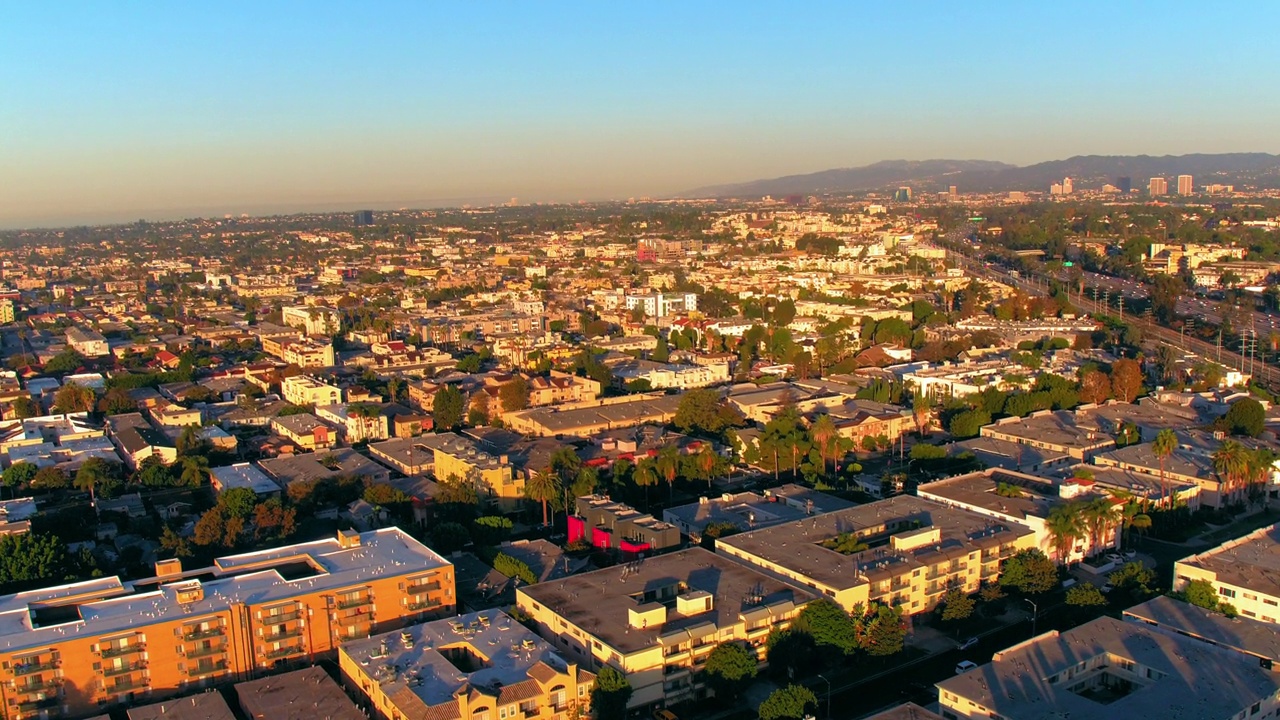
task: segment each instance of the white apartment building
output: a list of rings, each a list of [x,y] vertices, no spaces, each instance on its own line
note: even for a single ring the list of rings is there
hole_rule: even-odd
[[[322,382],[314,377],[302,375],[285,378],[281,383],[282,396],[286,401],[298,406],[320,406],[337,404],[341,402],[342,393],[339,388]]]

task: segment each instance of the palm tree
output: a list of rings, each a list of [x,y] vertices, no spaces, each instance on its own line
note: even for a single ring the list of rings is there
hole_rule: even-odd
[[[1230,499],[1234,494],[1241,479],[1246,471],[1246,449],[1240,442],[1227,438],[1212,456],[1214,470],[1218,474],[1223,492],[1224,499]]]
[[[1045,521],[1045,528],[1050,538],[1057,560],[1064,564],[1069,564],[1071,551],[1076,541],[1081,538],[1084,532],[1079,505],[1075,503],[1066,503],[1054,507],[1049,513]]]
[[[525,486],[525,495],[530,499],[541,503],[544,527],[549,526],[547,502],[554,500],[559,496],[560,490],[558,476],[549,467],[542,471],[532,471]]]
[[[1098,552],[1101,548],[1103,536],[1107,534],[1114,521],[1112,501],[1104,497],[1099,497],[1079,507],[1079,518],[1088,537],[1091,552]]]
[[[913,417],[918,433],[922,436],[927,436],[932,412],[932,404],[928,396],[917,391],[912,398],[912,405]]]
[[[82,464],[74,476],[73,485],[76,489],[89,492],[91,496],[91,503],[96,509],[96,489],[110,481],[111,468],[106,461],[96,457],[91,457]]]
[[[665,445],[659,452],[656,461],[656,467],[669,485],[669,495],[673,497],[674,489],[674,482],[679,472],[680,458],[679,449],[673,445]]]
[[[698,454],[697,459],[698,466],[707,479],[709,489],[711,488],[714,477],[714,473],[717,463],[717,456],[709,442],[704,443]]]
[[[838,430],[829,415],[824,413],[817,418],[810,429],[810,433],[822,459],[825,471],[828,456],[830,453],[832,444],[838,435]]]
[[[1168,498],[1169,492],[1165,468],[1167,459],[1175,450],[1178,446],[1177,435],[1171,430],[1166,428],[1159,431],[1152,444],[1153,451],[1159,459],[1160,475],[1160,482],[1162,494],[1162,499]],[[1168,500],[1172,505],[1172,499]]]
[[[1138,530],[1140,534],[1142,534],[1153,525],[1151,516],[1145,513],[1138,513],[1131,518],[1130,523],[1132,528]]]
[[[645,505],[648,506],[648,487],[655,485],[658,481],[658,474],[653,458],[645,457],[636,462],[632,478],[636,485],[645,488]]]
[[[186,457],[182,459],[182,471],[180,476],[180,480],[185,486],[195,488],[201,486],[206,478],[209,465],[207,458],[198,455]]]

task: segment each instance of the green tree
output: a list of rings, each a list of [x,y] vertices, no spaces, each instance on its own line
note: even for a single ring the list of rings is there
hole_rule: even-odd
[[[0,479],[0,484],[9,489],[12,496],[16,496],[18,491],[27,487],[34,479],[39,471],[37,466],[29,462],[22,461],[11,464],[9,468],[5,469]]]
[[[800,720],[817,707],[817,699],[812,691],[802,685],[792,684],[776,690],[767,697],[758,708],[758,714],[759,720]]]
[[[627,720],[627,705],[633,693],[632,687],[624,674],[611,666],[605,664],[598,672],[591,691],[591,705],[593,714],[597,720]]]
[[[30,483],[31,488],[35,490],[45,490],[64,489],[71,486],[70,479],[62,470],[54,466],[40,468]]]
[[[953,622],[967,619],[971,616],[975,607],[975,601],[958,588],[949,591],[944,598],[942,607],[941,620],[945,622]]]
[[[1077,541],[1085,537],[1086,532],[1081,513],[1081,505],[1074,503],[1064,503],[1052,507],[1046,518],[1044,526],[1054,550],[1057,561],[1064,564],[1070,564],[1071,552]]]
[[[1152,451],[1157,456],[1159,464],[1159,474],[1162,496],[1166,498],[1169,496],[1169,486],[1167,482],[1165,466],[1167,460],[1178,447],[1178,440],[1176,434],[1170,429],[1166,428],[1159,431],[1152,444]]]
[[[516,578],[528,585],[536,584],[539,580],[527,563],[504,553],[500,552],[495,556],[493,564],[494,569],[510,578]]]
[[[1258,437],[1265,428],[1265,410],[1259,402],[1252,398],[1243,398],[1231,404],[1223,420],[1226,427],[1231,434],[1252,437]]]
[[[224,490],[218,497],[218,505],[223,508],[228,516],[242,519],[247,518],[252,514],[257,503],[257,497],[253,490],[245,487],[237,487]]]
[[[680,466],[680,453],[679,448],[673,445],[665,445],[660,449],[655,463],[659,472],[669,485],[669,492],[673,497],[674,489],[674,483],[679,474]]]
[[[190,455],[182,457],[179,483],[184,486],[194,488],[201,487],[208,478],[209,461],[203,455]]]
[[[1191,580],[1182,593],[1188,603],[1208,610],[1215,610],[1218,605],[1218,595],[1213,585],[1210,581],[1202,579]]]
[[[963,439],[978,436],[982,427],[991,423],[991,416],[986,410],[969,410],[958,413],[951,418],[948,428],[952,435],[957,439]]]
[[[1033,548],[1021,550],[1006,561],[998,582],[1003,587],[1011,587],[1027,594],[1039,594],[1049,591],[1057,585],[1058,580],[1057,567],[1041,550]]]
[[[819,647],[829,647],[834,648],[845,654],[850,654],[858,648],[857,627],[852,617],[835,602],[827,598],[820,598],[804,606],[791,625],[791,631],[809,635]]]
[[[649,457],[642,457],[635,465],[634,471],[632,474],[632,480],[636,485],[645,489],[645,504],[648,505],[648,488],[657,484],[659,478],[659,474],[653,459]]]
[[[1154,571],[1146,567],[1142,561],[1127,562],[1118,569],[1110,574],[1108,579],[1117,592],[1122,592],[1128,595],[1133,602],[1139,602],[1153,595],[1157,577]]]
[[[109,462],[97,457],[91,457],[84,462],[77,471],[72,484],[76,489],[89,492],[93,502],[99,494],[105,498],[110,498],[121,484],[118,472],[118,464]]]
[[[478,545],[497,545],[508,538],[513,529],[513,524],[510,519],[497,515],[486,515],[473,520],[473,538]]]
[[[51,375],[63,375],[74,372],[82,366],[85,358],[76,351],[71,349],[67,349],[50,359],[44,366],[44,372]]]
[[[901,652],[905,646],[906,628],[900,609],[876,602],[860,621],[861,631],[859,635],[861,648],[870,655],[883,657]]]
[[[38,404],[28,395],[24,395],[18,397],[12,401],[12,408],[14,413],[14,417],[18,419],[24,419],[34,417],[41,415],[41,410]]]
[[[448,554],[463,549],[471,539],[470,534],[465,526],[455,522],[444,522],[436,525],[432,528],[430,534],[432,546],[437,552]]]
[[[542,523],[544,527],[549,526],[550,522],[548,515],[548,503],[558,499],[561,489],[560,482],[557,475],[550,467],[543,471],[532,471],[525,485],[525,497],[541,504],[543,518]]]
[[[56,413],[90,412],[94,410],[96,395],[92,389],[73,382],[67,382],[55,393],[53,409]]]
[[[700,432],[708,434],[718,434],[723,430],[719,410],[721,402],[720,396],[713,390],[702,388],[690,390],[682,394],[672,421],[681,432]]]
[[[528,383],[522,375],[516,374],[511,381],[501,386],[499,390],[499,399],[504,412],[511,412],[524,409],[528,406],[529,396],[529,388]]]
[[[31,533],[0,535],[0,588],[7,591],[46,581],[63,581],[74,568],[64,543],[54,534]]]
[[[438,430],[452,430],[458,428],[462,423],[465,406],[465,399],[461,391],[452,385],[446,385],[434,394],[432,406],[432,415],[435,426]]]
[[[1105,606],[1107,602],[1106,598],[1096,586],[1087,583],[1070,587],[1066,593],[1065,600],[1066,604],[1075,607],[1082,607]]]

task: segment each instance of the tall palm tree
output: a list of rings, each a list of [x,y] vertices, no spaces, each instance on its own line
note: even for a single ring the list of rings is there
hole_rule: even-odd
[[[1063,564],[1069,564],[1071,551],[1076,541],[1082,537],[1084,533],[1079,505],[1075,503],[1067,503],[1053,507],[1045,521],[1045,528],[1053,546],[1056,559]]]
[[[549,525],[547,503],[558,498],[560,491],[558,475],[549,467],[542,471],[533,471],[525,485],[525,495],[530,499],[541,503],[544,527]]]
[[[824,413],[817,418],[810,429],[810,434],[819,451],[825,469],[828,455],[835,455],[831,451],[832,444],[838,435],[838,430],[830,416]]]
[[[666,445],[660,450],[656,459],[656,467],[669,485],[669,495],[673,497],[674,489],[674,482],[679,472],[680,458],[679,449],[673,445]]]
[[[1246,448],[1240,443],[1232,439],[1226,439],[1212,456],[1214,470],[1218,474],[1223,492],[1224,499],[1233,499],[1242,478],[1246,471]]]
[[[655,463],[652,458],[644,457],[636,463],[632,475],[632,479],[636,485],[645,488],[645,504],[647,508],[649,503],[648,496],[648,488],[658,483],[658,474]]]
[[[1103,537],[1108,533],[1115,521],[1114,509],[1110,499],[1103,497],[1099,497],[1079,507],[1079,518],[1088,537],[1091,552],[1100,551]]]
[[[1152,444],[1153,451],[1159,460],[1160,478],[1160,483],[1162,494],[1162,500],[1167,499],[1169,495],[1169,489],[1166,476],[1166,462],[1178,446],[1177,435],[1170,429],[1159,430]],[[1171,497],[1168,501],[1172,505]]]
[[[708,483],[709,490],[712,485],[714,477],[714,473],[717,463],[717,456],[709,442],[705,442],[702,446],[697,456],[697,463],[700,470],[705,476]]]

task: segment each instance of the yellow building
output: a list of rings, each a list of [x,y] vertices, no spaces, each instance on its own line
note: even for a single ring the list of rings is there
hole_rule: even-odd
[[[342,394],[339,388],[322,382],[312,377],[304,375],[298,375],[285,378],[281,381],[281,393],[283,398],[294,405],[305,406],[317,406],[334,405],[340,403]]]
[[[975,593],[983,583],[997,580],[1003,560],[1023,549],[1036,547],[1036,533],[1029,527],[911,496],[898,496],[889,499],[727,537],[717,541],[717,551],[738,558],[828,595],[847,610],[877,602],[899,607],[906,615],[932,610],[951,588]]]
[[[710,652],[721,642],[742,642],[756,649],[761,660],[765,659],[765,639],[773,628],[786,628],[804,605],[818,597],[815,593],[701,548],[692,548],[635,563],[517,588],[517,607],[536,621],[538,633],[564,652],[568,659],[594,671],[607,664],[625,673],[634,691],[629,703],[632,708],[677,702],[707,695],[700,673]]]
[[[336,538],[220,558],[210,567],[184,572],[176,559],[157,564],[158,577],[124,584],[119,578],[103,578],[0,597],[0,716],[6,720],[74,716],[100,712],[109,705],[184,693],[271,669],[279,664],[331,655],[340,642],[395,628],[411,621],[451,615],[455,607],[455,584],[451,563],[395,527],[364,533],[339,533]]]
[[[552,646],[501,611],[484,611],[407,627],[398,631],[344,644],[339,651],[339,665],[348,688],[363,695],[383,718],[444,718],[504,720],[565,720],[570,717],[587,717],[594,675],[563,659]]]
[[[452,433],[440,433],[432,437],[430,444],[433,451],[434,475],[438,481],[453,479],[465,480],[473,483],[479,497],[505,512],[516,510],[524,497],[524,478],[514,473],[508,457],[504,455],[492,455],[481,449],[474,440]]]

